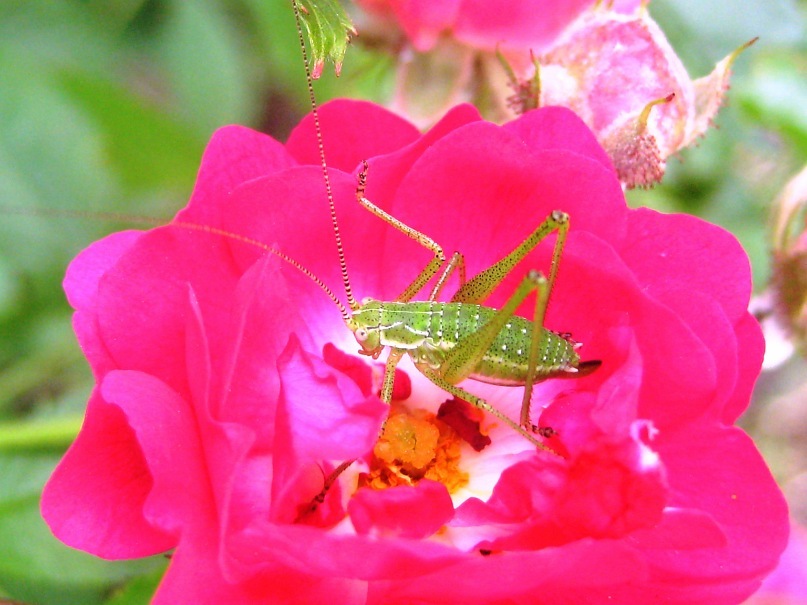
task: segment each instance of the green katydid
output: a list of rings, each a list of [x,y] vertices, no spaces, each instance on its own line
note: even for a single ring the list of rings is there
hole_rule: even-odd
[[[405,354],[409,355],[417,369],[441,389],[497,417],[539,448],[550,449],[534,437],[536,432],[545,435],[552,434],[552,429],[540,430],[530,424],[530,402],[533,384],[546,378],[584,376],[599,367],[600,361],[581,361],[577,351],[580,345],[564,335],[543,328],[544,318],[570,224],[568,214],[556,210],[509,254],[467,282],[462,254],[455,253],[449,261],[436,242],[390,215],[364,197],[369,166],[366,160],[359,175],[356,193],[357,202],[380,219],[430,250],[434,257],[394,301],[365,300],[360,304],[353,295],[336,214],[313,87],[311,71],[302,31],[301,16],[296,0],[292,0],[301,47],[319,152],[342,278],[350,311],[340,304],[343,319],[361,347],[359,353],[376,359],[389,348],[380,398],[387,404],[391,404],[395,367]],[[481,304],[521,260],[544,239],[555,231],[557,236],[548,278],[536,271],[530,271],[504,306],[498,310]],[[516,422],[480,398],[456,385],[467,378],[500,385],[524,386],[520,420]],[[448,304],[436,300],[449,278],[457,270],[461,285]],[[535,312],[532,321],[513,314],[531,292],[536,292]],[[426,301],[411,300],[439,273],[437,280]]]

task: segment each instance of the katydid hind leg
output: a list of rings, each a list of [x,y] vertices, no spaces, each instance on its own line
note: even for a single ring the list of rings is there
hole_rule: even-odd
[[[525,384],[520,413],[520,426],[525,430],[535,430],[530,421],[530,403],[537,370],[543,331],[543,327],[549,296],[549,282],[544,275],[536,271],[530,271],[505,305],[483,326],[476,332],[461,339],[447,354],[442,366],[435,374],[440,376],[447,383],[456,384],[468,377],[481,361],[497,336],[503,329],[518,307],[532,291],[536,291],[536,300],[533,318],[533,332],[531,336]],[[600,363],[595,363],[592,372]]]
[[[525,257],[553,232],[559,232],[554,246],[548,281],[548,297],[551,295],[570,224],[569,215],[556,209],[526,238],[507,255],[469,280],[457,291],[452,299],[453,302],[483,303],[493,291],[517,265]]]
[[[550,285],[542,274],[532,272],[528,278],[532,278],[536,291],[536,300],[529,354],[528,358],[527,373],[521,407],[520,422],[521,426],[527,429],[533,426],[530,421],[530,409],[531,399],[540,349],[545,315],[548,303]]]

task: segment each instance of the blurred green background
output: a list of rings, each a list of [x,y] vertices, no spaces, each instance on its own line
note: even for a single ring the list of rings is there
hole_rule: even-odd
[[[0,404],[0,596],[33,604],[147,604],[166,562],[163,557],[133,562],[107,562],[70,550],[55,540],[39,517],[38,498],[45,480],[78,429],[92,381],[70,328],[70,311],[60,287],[67,262],[84,246],[126,223],[14,214],[8,207],[113,212],[168,218],[187,201],[206,140],[214,129],[229,122],[250,125],[283,139],[308,107],[299,48],[288,0],[0,0],[0,206]],[[665,183],[651,191],[630,191],[629,203],[697,214],[732,230],[750,253],[759,291],[768,276],[768,217],[775,194],[807,161],[807,59],[804,33],[805,3],[794,0],[653,0],[650,9],[694,76],[706,75],[717,60],[755,35],[762,39],[738,59],[727,106],[700,145],[671,160]],[[789,496],[796,516],[807,523],[807,465],[804,454],[807,429],[807,394],[804,361],[793,359],[761,377],[753,409],[744,418]],[[349,51],[339,82],[328,74],[318,86],[320,102],[333,95],[383,99],[394,58],[356,43]]]

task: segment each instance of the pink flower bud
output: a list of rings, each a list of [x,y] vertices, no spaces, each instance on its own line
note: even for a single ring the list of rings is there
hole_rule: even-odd
[[[807,208],[807,168],[789,182],[775,204],[775,220],[773,237],[771,291],[776,319],[785,329],[793,343],[803,354],[807,353],[807,226],[805,219]]]
[[[689,145],[706,131],[721,105],[728,83],[731,65],[739,52],[751,43],[745,44],[716,65],[711,75],[693,81],[657,24],[643,11],[638,15],[622,15],[612,11],[594,10],[580,18],[549,51],[540,58],[542,105],[557,104],[573,108],[595,132],[614,162],[621,180],[629,187],[648,187],[661,180],[668,157]]]
[[[365,4],[399,24],[412,44],[400,52],[397,85],[391,106],[425,126],[454,103],[472,101],[488,118],[501,123],[538,106],[560,105],[572,109],[588,124],[608,153],[623,184],[629,188],[652,186],[664,176],[667,158],[693,143],[708,130],[723,101],[734,61],[738,53],[754,41],[746,43],[717,64],[711,74],[693,81],[661,30],[639,2],[629,0],[614,3],[568,2],[547,3],[513,2],[390,2],[365,0]],[[504,69],[494,57],[499,52],[504,60]]]

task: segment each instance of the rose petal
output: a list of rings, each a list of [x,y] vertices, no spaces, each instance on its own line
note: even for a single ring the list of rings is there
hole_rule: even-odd
[[[79,435],[57,467],[44,489],[41,504],[42,515],[55,535],[68,545],[107,558],[129,558],[147,556],[168,550],[176,544],[175,537],[150,523],[146,518],[144,504],[154,485],[135,434],[120,408],[105,402],[97,391],[89,401],[85,421]]]
[[[203,463],[204,455],[194,411],[191,405],[160,381],[144,373],[131,371],[114,371],[107,374],[101,387],[102,394],[107,401],[121,408],[134,432],[147,462],[153,485],[145,504],[144,512],[155,525],[176,535],[189,520],[196,521],[200,515],[210,515],[211,495],[209,491],[209,478]]]
[[[655,550],[647,554],[659,582],[673,574],[681,574],[691,578],[720,582],[719,593],[716,583],[714,597],[720,596],[720,602],[738,602],[758,587],[761,580],[774,567],[787,540],[787,506],[781,493],[752,442],[739,428],[705,428],[690,428],[683,439],[662,438],[653,443],[667,468],[672,498],[671,505],[708,511],[725,535],[726,545],[702,549],[681,558],[674,550]],[[697,582],[679,586],[677,602],[685,603],[685,598],[694,599],[698,593]],[[748,518],[754,518],[754,523],[748,523]],[[764,509],[765,515],[755,514]],[[750,557],[741,553],[754,553]]]
[[[327,159],[329,167],[351,172],[363,160],[378,155],[395,151],[419,138],[418,130],[408,122],[391,112],[369,102],[342,99],[323,104],[318,110],[323,140],[327,142]],[[320,165],[320,160],[317,139],[314,129],[313,114],[309,114],[292,132],[285,148],[302,164]]]
[[[205,149],[197,179],[188,207],[178,214],[177,219],[194,223],[218,225],[224,210],[228,194],[238,185],[249,180],[274,173],[294,166],[295,162],[283,145],[266,135],[241,126],[233,125],[217,129]]]
[[[95,311],[98,284],[106,271],[113,267],[120,257],[130,249],[143,234],[137,231],[123,231],[106,237],[92,244],[82,251],[70,264],[67,270],[63,285],[68,301],[75,310]]]
[[[433,481],[423,480],[415,486],[398,486],[383,490],[361,489],[352,497],[348,511],[354,526],[359,534],[368,534],[380,537],[396,537],[414,539],[426,538],[439,530],[441,526],[449,522],[455,512],[449,495],[444,485]]]

